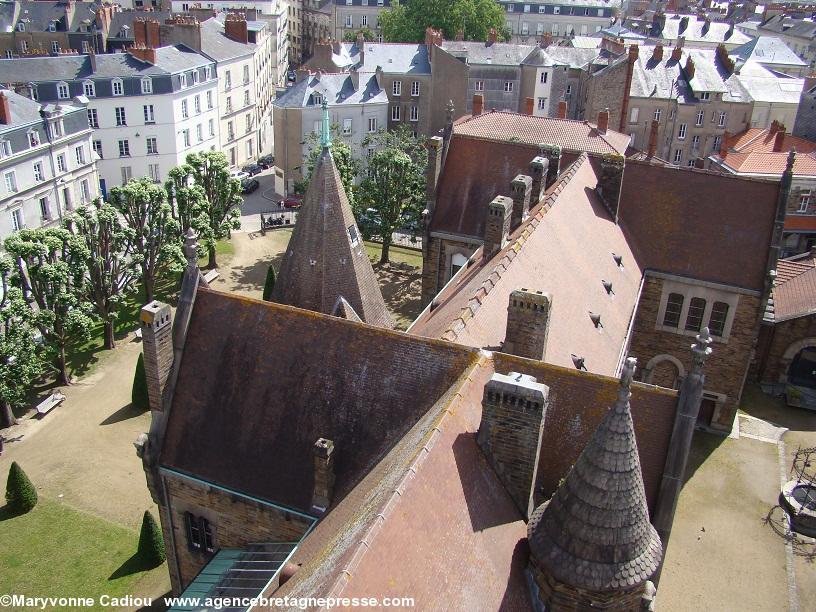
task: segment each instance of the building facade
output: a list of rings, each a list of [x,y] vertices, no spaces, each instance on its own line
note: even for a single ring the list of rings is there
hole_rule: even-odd
[[[26,228],[32,229],[59,224],[65,215],[76,207],[90,202],[99,195],[99,182],[92,150],[92,134],[85,111],[81,106],[67,104],[42,104],[9,90],[0,90],[0,173],[3,177],[0,194],[0,241],[14,231]]]
[[[498,0],[506,13],[507,25],[512,35],[511,42],[534,44],[543,34],[550,34],[555,39],[564,39],[573,36],[586,36],[597,32],[609,24],[612,18],[617,15],[621,3],[602,0],[541,0],[537,2],[520,2],[516,0]]]
[[[335,40],[344,41],[348,35],[355,35],[359,30],[367,28],[374,34],[376,42],[383,42],[379,21],[379,16],[382,11],[387,10],[392,6],[390,0],[333,0],[333,35]]]
[[[102,193],[133,178],[146,176],[159,183],[165,180],[170,169],[183,163],[187,153],[215,150],[219,147],[218,83],[214,61],[183,46],[168,46],[156,49],[136,48],[122,54],[28,58],[0,61],[0,74],[5,82],[17,90],[26,92],[40,102],[64,104],[72,100],[84,107],[93,132],[93,154],[97,160]]]

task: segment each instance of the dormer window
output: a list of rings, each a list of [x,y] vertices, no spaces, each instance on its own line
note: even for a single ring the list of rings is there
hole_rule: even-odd
[[[90,81],[83,81],[83,94],[87,97],[95,97],[95,86],[94,82]]]
[[[70,93],[68,84],[64,82],[57,83],[57,91],[59,99],[67,99],[70,97]]]
[[[112,80],[112,92],[114,96],[122,96],[124,92],[123,89],[123,83],[122,79],[117,78]]]
[[[186,88],[187,86],[187,82],[186,75],[187,74],[184,73],[180,74],[180,87],[182,88]]]
[[[321,94],[317,93],[313,93],[312,96],[313,100],[313,104],[318,105],[322,105],[323,101],[323,97]]]
[[[700,101],[708,101],[712,98],[710,92],[700,92],[699,97]]]
[[[20,21],[17,25],[17,31],[20,32],[25,32],[26,30],[26,26],[24,22],[22,21]]]
[[[131,29],[127,26],[123,26],[120,30],[118,34],[119,38],[128,38],[129,34],[129,29]]]
[[[56,30],[56,25],[53,21],[48,23],[47,30],[49,32],[55,32]]]
[[[30,147],[34,147],[39,146],[40,142],[39,133],[34,130],[28,132],[28,139]]]
[[[141,94],[153,94],[152,85],[152,79],[148,77],[141,78]]]

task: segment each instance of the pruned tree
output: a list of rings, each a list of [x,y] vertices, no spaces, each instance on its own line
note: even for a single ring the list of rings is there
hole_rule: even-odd
[[[35,488],[25,473],[16,461],[11,464],[8,475],[5,496],[6,501],[9,508],[13,513],[22,514],[28,512],[34,508],[38,500],[38,496]]]
[[[64,228],[40,228],[22,230],[8,237],[3,245],[14,261],[14,270],[10,277],[11,285],[21,289],[24,297],[32,311],[32,322],[45,340],[54,349],[57,383],[70,384],[71,380],[68,372],[66,352],[71,343],[89,338],[94,320],[93,306],[84,299],[87,294],[88,272],[87,266],[88,252],[81,239]]]
[[[393,232],[401,228],[416,229],[425,201],[425,174],[427,166],[427,155],[420,141],[404,127],[394,132],[380,132],[366,139],[365,145],[375,145],[377,149],[368,162],[367,173],[357,190],[358,196],[355,211],[361,226],[366,227],[366,233],[379,236],[382,242],[380,263],[388,262]]]
[[[271,301],[271,296],[276,282],[276,278],[275,271],[271,264],[268,269],[264,286],[262,297],[263,301]]]
[[[133,289],[139,276],[141,256],[128,254],[129,248],[135,239],[135,231],[124,223],[114,207],[98,198],[89,205],[81,207],[66,219],[65,226],[84,244],[85,264],[88,271],[88,281],[85,285],[88,298],[102,322],[104,331],[104,347],[109,350],[115,348],[114,324],[120,307],[126,294]]]
[[[128,251],[138,260],[141,271],[141,279],[146,304],[154,300],[154,290],[159,268],[163,266],[170,271],[180,271],[185,264],[180,242],[177,237],[183,235],[179,220],[174,219],[165,189],[144,177],[139,179],[130,181],[124,186],[111,189],[108,201],[122,216],[133,232]]]
[[[149,567],[156,567],[162,564],[166,558],[166,553],[165,546],[161,530],[150,511],[145,511],[141,528],[137,552],[142,561]]]
[[[380,15],[380,25],[384,39],[388,42],[424,42],[425,30],[429,26],[442,31],[445,38],[452,41],[461,30],[464,40],[487,41],[490,30],[495,30],[499,40],[508,41],[510,38],[503,7],[494,0],[449,0],[442,2],[435,0],[413,0],[401,4],[395,0],[389,10],[383,11]]]
[[[21,289],[10,285],[9,278],[14,269],[14,263],[11,257],[0,255],[0,354],[0,428],[7,427],[16,424],[13,409],[26,405],[31,386],[42,376],[47,366],[48,356],[47,345],[37,341],[37,331],[33,324],[34,313],[23,297]]]

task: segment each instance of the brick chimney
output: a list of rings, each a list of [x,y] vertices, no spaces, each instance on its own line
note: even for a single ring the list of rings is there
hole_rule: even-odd
[[[546,185],[549,161],[546,157],[538,156],[531,160],[529,167],[531,178],[531,206],[533,207],[537,205],[546,189]]]
[[[148,63],[155,65],[156,61],[156,48],[141,47],[135,46],[128,49],[127,52],[134,57]]]
[[[246,44],[249,42],[248,33],[248,27],[246,19],[242,14],[228,13],[225,18],[224,26],[225,30],[225,35],[232,40],[241,43]]]
[[[661,62],[663,58],[664,48],[662,44],[658,44],[653,48],[652,59],[656,62]]]
[[[773,148],[773,152],[782,152],[783,150],[786,133],[786,129],[784,125],[780,124],[775,134]]]
[[[472,104],[472,116],[477,116],[482,114],[484,110],[484,98],[482,94],[474,94]]]
[[[694,78],[695,72],[695,64],[693,58],[689,55],[686,62],[684,70],[686,74],[688,80],[690,81]]]
[[[623,156],[615,154],[606,154],[601,158],[600,167],[600,174],[597,185],[596,190],[601,199],[613,218],[617,220],[618,209],[625,163]]]
[[[546,172],[545,189],[550,187],[557,179],[560,173],[561,149],[558,145],[539,144],[539,156],[547,160],[548,164],[546,168]]]
[[[5,92],[0,92],[0,124],[6,125],[10,125],[12,121],[11,111],[10,110],[10,104],[8,96]]]
[[[142,307],[140,314],[140,326],[142,334],[143,353],[150,407],[154,411],[163,411],[162,396],[173,363],[172,322],[171,309],[169,305],[158,301],[154,301]]]
[[[522,222],[528,215],[529,211],[533,180],[530,176],[519,174],[511,182],[511,192],[513,203],[510,228],[511,232],[518,228]]]
[[[154,19],[136,18],[133,23],[134,45],[138,47],[153,48],[161,47],[160,22]]]
[[[497,253],[507,244],[507,240],[510,230],[511,213],[513,206],[513,201],[509,198],[505,196],[496,196],[488,205],[486,209],[486,213],[483,240],[483,259],[487,260]]]
[[[678,45],[673,48],[671,58],[674,61],[679,62],[682,56],[682,47]]]
[[[524,114],[529,115],[533,115],[534,111],[534,99],[531,97],[526,97],[525,100]]]
[[[312,511],[322,514],[327,510],[332,500],[335,479],[334,464],[334,446],[333,441],[320,437],[315,443],[313,447],[314,469],[314,485],[312,501]]]
[[[491,28],[489,31],[488,35],[487,46],[491,46],[497,42],[497,32],[495,28]]]
[[[565,100],[560,100],[558,106],[558,119],[567,119],[568,104]]]
[[[513,372],[508,375],[496,373],[485,386],[482,402],[482,417],[477,437],[477,441],[487,460],[526,520],[532,511],[540,444],[547,410],[549,388],[530,376]]]
[[[551,32],[545,32],[542,36],[539,44],[540,48],[545,49],[552,45],[553,39]]]
[[[604,134],[608,131],[609,117],[609,112],[608,108],[607,108],[599,112],[598,116],[597,125],[597,129],[599,133]]]
[[[429,59],[433,59],[433,48],[436,46],[441,46],[443,42],[443,36],[441,30],[436,30],[431,27],[427,27],[425,31],[425,44]]]
[[[543,360],[546,348],[547,333],[552,302],[552,298],[550,294],[539,291],[533,292],[524,288],[512,292],[509,298],[506,333],[502,351],[506,353],[537,360]]]
[[[331,72],[333,67],[332,54],[333,52],[331,42],[322,40],[314,44],[313,55],[309,65],[314,68]]]
[[[648,151],[647,153],[650,158],[656,155],[658,135],[659,126],[659,122],[653,119],[651,122],[650,135],[649,134]]]

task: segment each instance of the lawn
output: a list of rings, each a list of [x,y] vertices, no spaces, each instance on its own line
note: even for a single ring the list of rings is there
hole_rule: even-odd
[[[422,254],[421,250],[409,249],[392,245],[389,250],[389,258],[391,263],[405,263],[415,268],[422,269]],[[365,245],[367,253],[372,262],[376,264],[379,260],[382,247],[380,243],[366,241]]]
[[[69,508],[59,503],[41,497],[39,503],[30,513],[9,517],[5,507],[0,509],[0,594],[20,594],[31,597],[68,596],[96,598],[98,605],[100,596],[106,594],[116,598],[131,595],[136,597],[153,595],[150,591],[140,593],[140,583],[156,584],[155,574],[167,573],[164,565],[147,571],[135,555],[139,534],[109,522]]]

